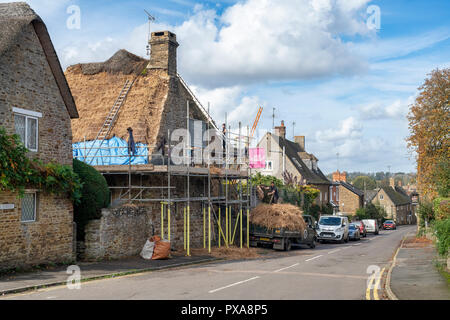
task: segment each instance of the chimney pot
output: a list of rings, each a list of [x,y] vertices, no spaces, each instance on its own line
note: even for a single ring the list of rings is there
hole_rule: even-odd
[[[276,135],[285,139],[286,133],[286,128],[284,124],[284,120],[282,120],[280,126],[275,127],[275,135]]]

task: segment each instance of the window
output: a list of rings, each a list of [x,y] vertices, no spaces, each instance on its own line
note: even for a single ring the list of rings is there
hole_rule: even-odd
[[[24,144],[30,151],[37,152],[38,150],[38,118],[42,117],[41,113],[18,108],[13,108],[16,134],[20,136],[21,140]]]
[[[383,195],[381,194],[380,193],[379,199],[382,200],[384,199]]]
[[[32,222],[36,221],[36,193],[25,193],[24,196],[21,201],[21,221],[24,222]]]
[[[265,170],[272,171],[273,169],[273,165],[272,161],[266,161],[265,164]]]

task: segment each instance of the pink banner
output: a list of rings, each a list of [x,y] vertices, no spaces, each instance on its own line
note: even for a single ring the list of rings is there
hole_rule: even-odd
[[[249,151],[249,164],[250,168],[257,169],[265,168],[265,149],[263,148],[250,148]]]

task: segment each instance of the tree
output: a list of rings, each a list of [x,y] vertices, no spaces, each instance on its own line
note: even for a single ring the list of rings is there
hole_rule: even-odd
[[[361,190],[372,190],[376,188],[377,186],[375,179],[372,178],[368,176],[357,176],[352,182],[353,185],[357,188]]]
[[[423,84],[419,89],[419,94],[414,103],[411,107],[408,115],[409,127],[411,134],[407,139],[408,147],[417,154],[417,178],[419,190],[422,195],[431,199],[437,195],[437,187],[433,178],[433,170],[439,159],[450,157],[450,141],[449,137],[450,127],[450,68],[433,70]]]
[[[440,158],[433,169],[432,174],[432,178],[434,183],[436,187],[437,194],[441,197],[450,197],[450,162],[449,158]]]
[[[77,225],[77,240],[84,240],[85,231],[84,229],[89,220],[97,219],[101,217],[101,209],[109,206],[110,200],[110,192],[106,180],[103,175],[98,172],[95,168],[87,164],[76,159],[73,159],[73,169],[78,175],[83,183],[81,203],[74,205],[74,220]]]

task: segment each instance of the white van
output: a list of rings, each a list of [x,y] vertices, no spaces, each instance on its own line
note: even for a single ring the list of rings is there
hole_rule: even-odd
[[[348,242],[349,238],[349,222],[347,217],[343,216],[338,216],[329,215],[325,216],[321,216],[318,222],[316,231],[317,235],[318,242],[331,241],[337,241],[341,243]]]
[[[376,235],[380,234],[379,233],[379,225],[377,220],[375,219],[363,219],[362,221],[364,224],[368,233],[373,233]]]

